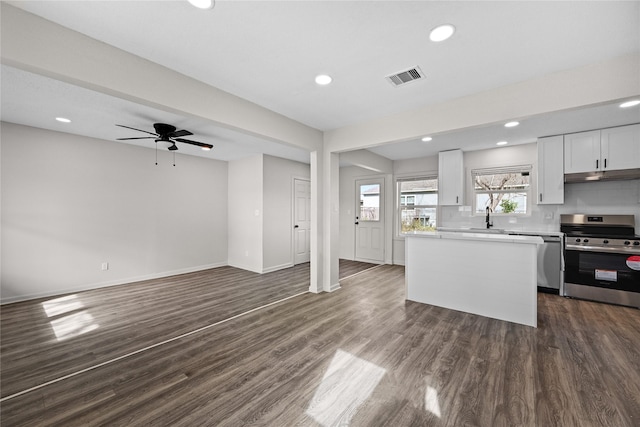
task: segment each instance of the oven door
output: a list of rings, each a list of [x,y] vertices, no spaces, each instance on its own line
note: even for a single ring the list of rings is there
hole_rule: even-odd
[[[596,248],[588,249],[583,248],[573,249],[567,247],[565,253],[565,296],[570,296],[636,307],[640,307],[640,256],[632,253],[622,253],[607,251],[600,251]]]

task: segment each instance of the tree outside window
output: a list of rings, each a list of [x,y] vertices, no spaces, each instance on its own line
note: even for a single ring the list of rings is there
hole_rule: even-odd
[[[502,214],[518,214],[522,215],[527,213],[530,188],[530,166],[520,166],[516,167],[487,170],[476,170],[472,171],[472,176],[474,185],[475,199],[475,213],[484,214],[488,206],[491,213]]]

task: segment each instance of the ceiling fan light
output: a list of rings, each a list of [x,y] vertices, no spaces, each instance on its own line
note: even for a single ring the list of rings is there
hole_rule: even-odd
[[[206,151],[210,151],[211,149],[211,147],[201,147],[201,150]]]

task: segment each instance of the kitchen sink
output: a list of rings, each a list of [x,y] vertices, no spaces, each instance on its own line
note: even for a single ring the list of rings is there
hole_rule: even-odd
[[[468,232],[479,233],[500,234],[506,234],[506,232],[504,229],[490,228],[470,228],[469,230],[468,228]]]
[[[493,228],[488,229],[484,227],[458,228],[453,228],[443,227],[438,229],[438,231],[449,232],[456,232],[475,233],[498,234],[509,234],[505,229]]]

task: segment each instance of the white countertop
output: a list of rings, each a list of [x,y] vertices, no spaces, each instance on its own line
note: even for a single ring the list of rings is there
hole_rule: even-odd
[[[412,237],[457,240],[473,240],[491,242],[530,244],[543,244],[544,242],[540,236],[518,235],[513,235],[498,233],[464,232],[461,230],[454,232],[445,231],[425,232],[417,232],[405,234],[406,237]]]
[[[542,229],[498,229],[500,230],[504,230],[500,233],[495,231],[495,229],[487,229],[490,231],[484,232],[477,228],[461,227],[457,228],[453,227],[438,227],[439,232],[477,233],[490,234],[516,234],[536,236],[548,236],[563,237],[564,233],[557,231],[553,231]]]

